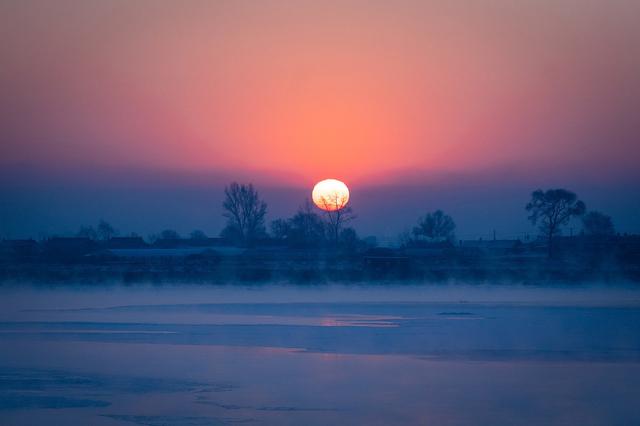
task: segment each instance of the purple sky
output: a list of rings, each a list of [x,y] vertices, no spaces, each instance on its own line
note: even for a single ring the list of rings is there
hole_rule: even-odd
[[[197,227],[215,235],[220,229],[220,194],[225,181],[250,181],[260,187],[270,204],[270,218],[292,213],[318,180],[332,176],[348,183],[359,218],[353,225],[364,234],[396,235],[427,211],[443,207],[458,221],[458,234],[471,237],[489,234],[493,228],[507,236],[531,231],[523,207],[530,192],[538,187],[561,186],[577,191],[589,207],[610,213],[620,231],[639,232],[640,144],[640,2],[620,0],[351,1],[183,1],[21,1],[0,3],[0,169],[0,237],[69,232],[104,217],[124,231],[152,232],[168,226],[186,232]]]

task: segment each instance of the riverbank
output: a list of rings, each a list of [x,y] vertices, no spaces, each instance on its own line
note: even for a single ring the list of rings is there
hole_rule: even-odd
[[[258,253],[233,256],[211,255],[183,256],[168,256],[160,258],[111,258],[107,259],[87,258],[71,261],[47,261],[7,262],[0,265],[0,284],[49,283],[53,284],[80,283],[86,284],[115,283],[133,284],[142,283],[193,283],[212,284],[276,282],[307,284],[330,282],[446,282],[453,281],[501,283],[505,282],[530,283],[553,282],[613,282],[626,281],[640,284],[640,265],[606,262],[596,263],[574,258],[550,260],[545,258],[521,256],[487,257],[377,257],[373,258],[362,255],[340,255],[323,253],[309,254],[303,257],[284,254],[270,254]]]

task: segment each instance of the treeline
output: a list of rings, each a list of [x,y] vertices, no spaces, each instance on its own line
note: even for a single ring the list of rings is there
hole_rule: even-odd
[[[277,240],[286,241],[288,245],[302,248],[332,246],[352,248],[374,243],[374,241],[362,242],[353,228],[345,226],[356,217],[350,206],[334,211],[323,211],[320,215],[307,199],[292,218],[278,219],[271,222],[269,235],[265,225],[265,218],[268,207],[252,184],[239,184],[234,182],[225,188],[225,199],[223,203],[224,215],[227,219],[227,223],[221,235],[240,245],[251,246],[255,241],[268,236]],[[574,192],[564,189],[538,190],[532,192],[530,201],[524,208],[529,214],[528,218],[532,224],[538,226],[540,237],[546,242],[549,258],[555,254],[554,240],[562,234],[562,230],[574,218],[582,218],[582,235],[597,239],[607,238],[615,235],[615,229],[611,217],[598,211],[587,211],[586,205]],[[456,225],[453,218],[441,210],[435,210],[420,217],[410,233],[400,235],[399,246],[404,247],[420,245],[422,242],[455,244],[456,239],[455,235]]]
[[[562,235],[563,228],[567,226],[573,218],[581,218],[582,228],[580,235],[590,239],[600,240],[615,236],[615,229],[611,217],[599,211],[587,211],[586,205],[574,192],[564,189],[549,189],[545,191],[540,189],[532,192],[530,200],[524,208],[529,213],[528,220],[539,229],[539,239],[544,241],[547,247],[548,256],[552,258],[556,251],[555,241]],[[436,210],[420,219],[411,233],[406,233],[401,236],[401,246],[408,246],[415,245],[420,241],[453,243],[455,239],[455,223],[451,217],[440,210]]]
[[[601,282],[640,281],[640,236],[617,236],[611,217],[596,211],[587,211],[586,205],[573,193],[564,189],[536,190],[524,208],[531,222],[539,227],[541,237],[530,241],[510,240],[456,240],[454,218],[441,210],[429,212],[420,217],[413,228],[402,235],[398,247],[376,247],[375,239],[361,239],[350,225],[356,214],[349,207],[335,211],[319,210],[306,199],[291,217],[266,221],[268,206],[251,184],[232,183],[225,188],[223,211],[226,223],[219,237],[211,238],[201,231],[195,230],[185,237],[170,229],[148,236],[146,241],[135,235],[120,236],[113,226],[101,219],[96,226],[81,226],[76,238],[51,238],[37,242],[33,240],[0,240],[0,282],[164,282],[226,282],[280,280],[298,282],[392,280],[411,281],[468,280],[497,282],[580,281],[595,280]],[[562,237],[562,230],[576,217],[582,220],[582,231],[571,237]]]
[[[223,215],[227,222],[219,236],[234,245],[242,247],[251,247],[266,240],[275,241],[292,248],[336,248],[352,250],[376,246],[375,238],[361,239],[353,228],[349,225],[356,217],[350,206],[334,211],[322,211],[305,199],[294,215],[288,218],[278,218],[267,224],[266,219],[268,206],[253,185],[234,182],[224,188]],[[582,222],[581,235],[595,240],[615,236],[615,228],[611,217],[598,211],[587,211],[586,205],[575,193],[565,189],[538,190],[532,192],[530,201],[525,207],[529,219],[540,231],[539,240],[546,244],[549,257],[553,256],[556,248],[554,243],[572,219],[579,218]],[[454,219],[448,214],[438,209],[420,216],[412,230],[403,232],[398,239],[399,247],[418,247],[433,243],[456,245],[456,225]],[[120,234],[108,222],[101,220],[96,227],[83,225],[76,235],[94,240],[107,240]],[[177,240],[183,238],[176,231],[168,229],[156,234],[148,235],[147,240],[150,244],[160,240]],[[193,230],[187,238],[194,240],[202,240],[208,238],[202,230]]]
[[[288,247],[305,249],[336,248],[341,250],[352,251],[377,245],[372,238],[360,239],[353,227],[345,226],[356,217],[351,208],[347,206],[336,211],[324,211],[319,214],[317,209],[307,198],[292,217],[275,219],[267,226],[266,218],[268,207],[266,203],[252,184],[242,184],[234,182],[224,188],[223,215],[227,222],[219,236],[231,244],[240,247],[251,247],[269,240]],[[106,241],[121,234],[105,220],[100,220],[97,227],[83,225],[75,236],[100,241]],[[156,242],[184,239],[179,233],[171,229],[166,229],[159,233],[149,235],[146,241],[152,244]],[[208,239],[207,235],[202,230],[193,230],[187,238],[194,241]],[[139,237],[137,233],[130,233],[127,237]]]

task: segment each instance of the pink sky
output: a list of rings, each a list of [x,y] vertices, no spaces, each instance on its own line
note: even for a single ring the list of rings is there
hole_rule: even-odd
[[[1,54],[0,86],[1,164],[25,164],[43,168],[112,166],[194,173],[273,174],[293,185],[306,185],[326,176],[367,184],[398,176],[483,171],[513,167],[533,174],[541,167],[572,175],[589,170],[604,176],[634,171],[640,161],[640,28],[640,3],[636,1],[553,0],[419,1],[289,1],[23,1],[0,4]]]

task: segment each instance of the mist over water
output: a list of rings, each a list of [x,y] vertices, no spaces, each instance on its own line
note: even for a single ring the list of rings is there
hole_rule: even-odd
[[[318,285],[300,286],[269,284],[245,286],[124,286],[4,287],[0,290],[0,417],[5,425],[37,423],[116,425],[197,425],[250,423],[263,424],[543,424],[633,424],[640,420],[635,398],[640,372],[640,288],[622,285],[562,286],[457,285]]]

